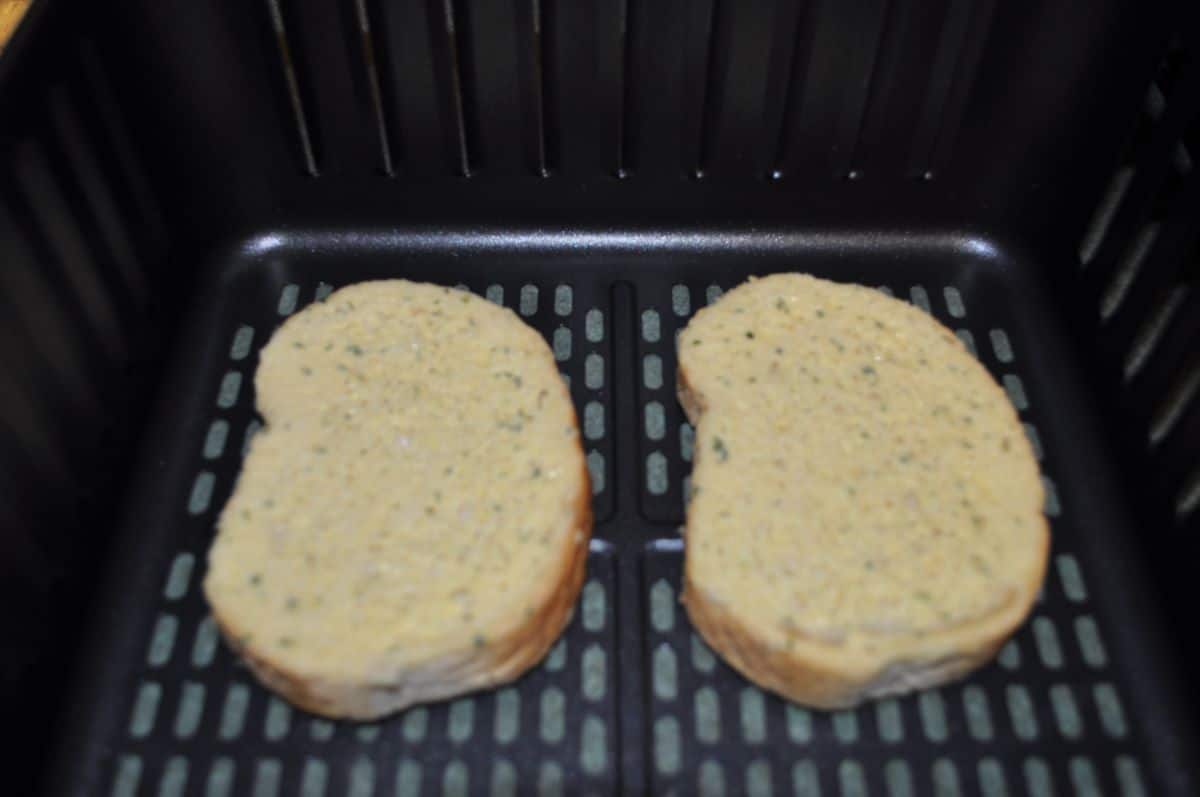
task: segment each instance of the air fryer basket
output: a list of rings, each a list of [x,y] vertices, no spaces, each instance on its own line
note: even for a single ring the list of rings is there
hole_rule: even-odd
[[[1051,0],[1032,8],[990,0],[803,2],[799,0],[413,0],[75,3],[38,2],[0,63],[0,339],[8,372],[0,387],[0,502],[5,698],[27,726],[13,773],[17,790],[67,794],[1079,794],[1194,794],[1199,787],[1196,694],[1182,675],[1197,667],[1190,571],[1200,550],[1200,169],[1200,23],[1195,10],[1169,4]],[[283,319],[342,284],[388,276],[462,285],[515,311],[550,342],[582,420],[597,523],[584,590],[569,629],[544,662],[516,683],[365,725],[322,721],[262,690],[220,642],[199,589],[215,522],[255,429],[253,378],[258,352]],[[843,712],[808,712],[762,692],[719,661],[691,629],[678,601],[692,432],[674,398],[675,334],[693,313],[747,277],[786,269],[875,286],[914,303],[952,328],[1009,392],[1043,467],[1053,539],[1050,573],[1030,620],[991,665],[960,683]]]

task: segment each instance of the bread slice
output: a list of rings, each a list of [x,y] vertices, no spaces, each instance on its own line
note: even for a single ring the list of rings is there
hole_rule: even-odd
[[[513,680],[540,660],[568,622],[582,583],[591,528],[590,487],[574,408],[545,340],[510,311],[462,291],[395,279],[347,286],[289,319],[263,349],[256,376],[257,406],[266,424],[254,439],[234,492],[221,514],[203,589],[228,644],[241,654],[262,682],[301,708],[330,717],[365,719]]]
[[[31,0],[0,0],[0,52],[3,51],[9,39],[22,19]]]
[[[1049,542],[1039,471],[1030,445],[1006,394],[952,333],[923,312],[870,288],[838,284],[799,274],[780,274],[745,283],[696,315],[679,337],[679,396],[696,430],[692,498],[687,510],[684,599],[690,619],[714,650],[752,681],[798,703],[831,710],[952,680],[987,662],[1030,611],[1045,574]]]

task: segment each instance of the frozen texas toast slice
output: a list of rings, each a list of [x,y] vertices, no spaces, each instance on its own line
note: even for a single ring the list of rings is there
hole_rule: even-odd
[[[257,405],[266,425],[254,439],[233,494],[222,511],[203,589],[223,634],[264,683],[304,709],[332,717],[375,718],[404,708],[513,680],[541,658],[566,625],[582,583],[591,528],[590,489],[573,406],[545,340],[510,311],[459,290],[399,280],[353,284],[290,318],[264,348],[256,375]]]
[[[681,401],[696,428],[692,499],[687,510],[684,601],[691,620],[714,649],[751,680],[794,701],[822,708],[850,707],[864,699],[922,688],[958,677],[987,661],[1028,614],[1044,577],[1049,543],[1039,471],[1030,445],[1006,394],[952,333],[927,314],[872,289],[795,274],[781,274],[746,282],[697,314],[680,336],[678,385]]]

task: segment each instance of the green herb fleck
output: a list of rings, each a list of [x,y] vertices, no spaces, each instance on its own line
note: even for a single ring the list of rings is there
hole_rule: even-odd
[[[871,365],[864,365],[861,370],[864,375],[871,377],[873,377],[877,375],[876,369]]]
[[[285,608],[290,611],[293,611],[297,609],[299,604],[298,599],[294,597],[288,597],[285,602]]]
[[[815,310],[815,314],[817,318],[824,318],[825,316],[825,310],[819,308]]]
[[[322,445],[318,445],[313,447],[313,452],[319,455],[327,454],[327,448]]]
[[[486,639],[482,634],[477,634],[474,638],[474,646],[477,650],[483,648],[486,644]]]
[[[262,581],[262,577],[261,573],[256,572],[251,574],[248,580],[251,585],[256,587],[261,585]]]
[[[924,590],[917,590],[914,594],[917,599],[923,602],[927,603],[932,601],[932,597],[930,593]]]
[[[728,460],[729,456],[728,450],[723,440],[719,437],[714,437],[712,445],[714,453],[718,456],[719,461],[724,462]]]
[[[788,312],[788,306],[786,301],[781,297],[776,299],[775,305],[776,309],[782,312]]]
[[[362,356],[364,352],[360,345],[352,344],[346,347],[347,351],[356,356]]]
[[[697,338],[696,338],[691,341],[691,345],[693,346],[697,346],[701,345],[701,339]]]
[[[753,331],[749,330],[748,329],[745,333],[745,337],[748,339],[754,339],[755,335]]]
[[[302,342],[298,341],[294,341],[293,343],[293,347],[297,349],[303,349],[306,347],[305,346]]]
[[[307,366],[302,366],[300,369],[301,373],[306,376],[311,376],[312,372],[311,368]]]
[[[288,648],[292,647],[295,641],[290,637],[280,637],[279,640],[279,644],[281,647]]]
[[[534,464],[531,475],[531,478],[536,479],[540,478],[542,475],[542,470],[540,466]]]

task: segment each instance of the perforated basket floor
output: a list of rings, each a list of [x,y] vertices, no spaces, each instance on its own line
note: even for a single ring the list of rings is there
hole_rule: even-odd
[[[1143,577],[1120,543],[1129,530],[1103,496],[1113,492],[1096,447],[1078,438],[1089,413],[1039,296],[1009,268],[951,247],[900,259],[870,249],[837,261],[802,252],[620,257],[554,253],[338,252],[302,246],[240,253],[198,301],[162,409],[81,672],[55,779],[61,790],[87,794],[232,795],[676,794],[915,795],[1150,795],[1175,789],[1169,740],[1177,729],[1152,625],[1136,614]],[[247,443],[257,428],[252,385],[258,350],[284,318],[341,284],[389,275],[459,284],[514,309],[549,340],[579,409],[598,520],[581,604],[566,635],[539,667],[509,687],[420,708],[369,726],[329,722],[299,712],[260,688],[220,642],[199,589],[215,519],[233,484]],[[688,486],[692,434],[674,397],[675,335],[692,313],[747,276],[788,267],[878,286],[931,312],[957,332],[1008,390],[1044,468],[1054,543],[1050,575],[1030,621],[991,665],[962,683],[833,714],[805,711],[758,690],[714,657],[691,629],[678,599],[683,547],[677,531]]]

